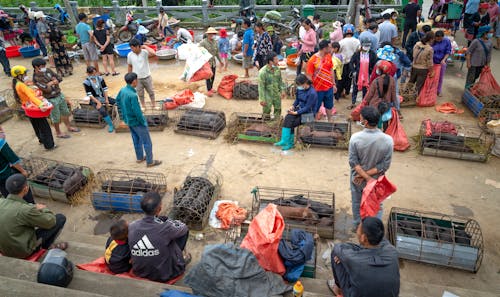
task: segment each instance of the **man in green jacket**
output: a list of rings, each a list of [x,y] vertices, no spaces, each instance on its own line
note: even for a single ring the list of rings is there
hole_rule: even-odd
[[[5,256],[20,258],[26,258],[36,251],[41,248],[46,249],[55,248],[66,249],[68,245],[64,243],[53,244],[55,240],[62,230],[66,221],[66,217],[61,214],[53,214],[44,204],[31,204],[26,202],[23,198],[29,191],[29,186],[26,178],[21,174],[14,174],[7,179],[6,183],[6,187],[10,194],[4,199],[0,199],[0,252]]]
[[[136,155],[136,162],[139,163],[146,161],[148,167],[159,166],[162,162],[158,160],[153,160],[152,144],[147,124],[147,121],[141,110],[137,93],[135,89],[138,83],[137,73],[131,72],[125,75],[126,86],[122,88],[116,98],[116,101],[121,110],[124,122],[129,126],[133,142]]]
[[[274,107],[274,120],[279,120],[281,116],[281,101],[285,96],[285,89],[280,70],[278,66],[278,58],[276,53],[272,52],[265,59],[267,64],[259,70],[258,83],[259,81],[259,102],[263,109],[263,116],[266,118],[270,118],[271,108]]]

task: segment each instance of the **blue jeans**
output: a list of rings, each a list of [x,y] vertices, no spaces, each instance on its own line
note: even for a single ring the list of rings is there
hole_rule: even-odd
[[[351,173],[351,180],[350,184],[352,203],[353,223],[353,227],[357,227],[360,223],[361,222],[360,207],[362,199],[363,190],[366,186],[366,182],[365,181],[360,185],[359,186],[354,184],[353,182],[354,178],[354,174]],[[380,209],[376,216],[377,218],[382,219],[383,211],[383,206],[381,202],[380,207]]]
[[[37,44],[38,44],[43,56],[47,56],[47,49],[43,40],[38,34],[35,39]]]
[[[334,106],[333,97],[333,87],[326,91],[317,91],[317,102],[315,108],[315,114],[318,113],[318,112],[323,102],[325,109],[331,110]]]
[[[149,132],[148,127],[144,126],[129,126],[133,142],[136,155],[136,158],[138,161],[143,160],[145,152],[147,164],[153,164],[152,144]]]
[[[10,73],[11,69],[10,64],[8,58],[7,59],[5,50],[0,50],[0,62],[3,67],[3,71],[4,71],[6,75],[10,76],[12,74]]]
[[[357,79],[357,77],[355,81],[353,81],[352,98],[352,104],[355,105],[357,100],[358,91],[357,82],[356,84]],[[362,96],[363,94],[362,101],[366,95],[368,88],[364,87],[362,89]]]
[[[166,32],[168,31],[171,35],[175,35],[174,31],[173,31],[169,25],[167,25],[167,26],[163,28],[163,32],[164,36],[167,36]]]

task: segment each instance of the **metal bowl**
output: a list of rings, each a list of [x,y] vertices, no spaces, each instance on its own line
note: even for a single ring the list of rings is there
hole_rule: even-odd
[[[177,50],[173,49],[164,49],[162,50],[158,50],[156,53],[157,57],[162,60],[168,60],[176,58]]]
[[[234,62],[241,64],[243,63],[243,54],[241,53],[234,55],[232,58]]]

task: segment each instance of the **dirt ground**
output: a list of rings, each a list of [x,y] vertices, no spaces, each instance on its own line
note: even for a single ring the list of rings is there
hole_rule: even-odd
[[[228,144],[222,135],[215,140],[211,140],[174,133],[172,124],[164,132],[151,132],[155,158],[164,161],[161,166],[147,170],[166,174],[171,198],[173,187],[179,187],[190,170],[195,166],[213,159],[212,166],[223,175],[221,198],[237,200],[245,207],[250,208],[252,200],[250,192],[254,186],[265,186],[330,191],[335,193],[336,214],[336,241],[356,240],[350,231],[351,221],[348,155],[347,151],[315,148],[282,154],[270,145],[248,143]],[[398,190],[384,205],[384,221],[386,222],[391,207],[400,207],[469,217],[479,221],[484,239],[484,256],[480,270],[475,274],[402,260],[401,271],[402,281],[460,287],[500,293],[500,234],[497,228],[499,223],[500,171],[500,159],[493,157],[486,163],[479,163],[450,159],[421,156],[415,149],[415,144],[412,139],[412,148],[403,153],[395,152],[387,177],[398,186]],[[19,155],[24,157],[37,156],[88,166],[96,172],[105,168],[137,170],[146,170],[145,165],[136,164],[130,135],[126,133],[109,134],[106,129],[83,128],[81,133],[73,133],[70,139],[56,139],[58,149],[48,152],[38,144],[29,122],[12,119],[3,124],[9,143]],[[466,67],[461,71],[459,62],[447,69],[443,97],[438,98],[438,103],[451,102],[466,110],[463,114],[447,115],[436,112],[434,108],[405,108],[403,125],[409,137],[417,135],[420,121],[430,118],[434,120],[447,120],[462,124],[476,125],[476,120],[468,109],[460,103],[465,81]],[[74,206],[38,199],[53,209],[64,212],[68,217],[66,227],[73,231],[92,234],[105,232],[109,225],[109,215],[94,210],[90,203]],[[187,84],[178,79],[184,66],[184,61],[161,61],[150,59],[157,100],[169,97],[186,88],[205,92],[204,82]],[[227,100],[217,95],[207,99],[206,108],[224,111],[228,120],[233,112],[261,112],[257,101]],[[83,97],[84,64],[76,62],[74,75],[65,79],[61,85],[65,95],[73,100]],[[189,246],[197,258],[204,244],[223,240],[223,232],[205,229],[203,241],[190,241]],[[332,274],[320,256],[328,245],[323,241],[318,250],[318,277],[326,279]],[[122,75],[115,77],[106,77],[111,95],[115,95],[124,84]],[[495,75],[500,78],[500,51],[494,51],[492,67]],[[342,99],[336,106],[338,114],[348,115],[346,108],[350,100]],[[240,65],[231,62],[227,74],[234,73],[239,75],[243,73]],[[30,59],[11,59],[11,65],[21,64],[29,67]],[[125,59],[118,58],[118,71],[124,74],[126,70]],[[11,81],[4,76],[0,78],[2,89],[10,88]],[[285,99],[283,107],[291,106],[292,99]],[[295,70],[288,70],[287,77],[293,79]],[[216,87],[224,74],[217,72]],[[123,215],[130,220],[141,217],[138,215]],[[352,125],[353,131],[361,130],[360,126]],[[251,75],[256,76],[256,70]]]

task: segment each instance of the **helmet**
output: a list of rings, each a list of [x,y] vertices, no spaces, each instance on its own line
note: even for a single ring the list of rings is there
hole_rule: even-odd
[[[19,65],[17,65],[11,68],[11,76],[13,77],[17,77],[17,76],[26,74],[28,70],[27,69],[26,67]]]
[[[380,60],[377,64],[377,69],[380,74],[387,74],[391,70],[392,66],[391,62],[384,60]]]
[[[37,276],[37,282],[50,285],[62,287],[67,287],[72,280],[73,276],[74,264],[66,258],[66,253],[59,249],[51,249],[47,254],[47,255],[42,263],[39,268]]]
[[[355,29],[354,25],[350,24],[347,24],[343,26],[343,33],[344,35],[348,33],[354,34]]]

